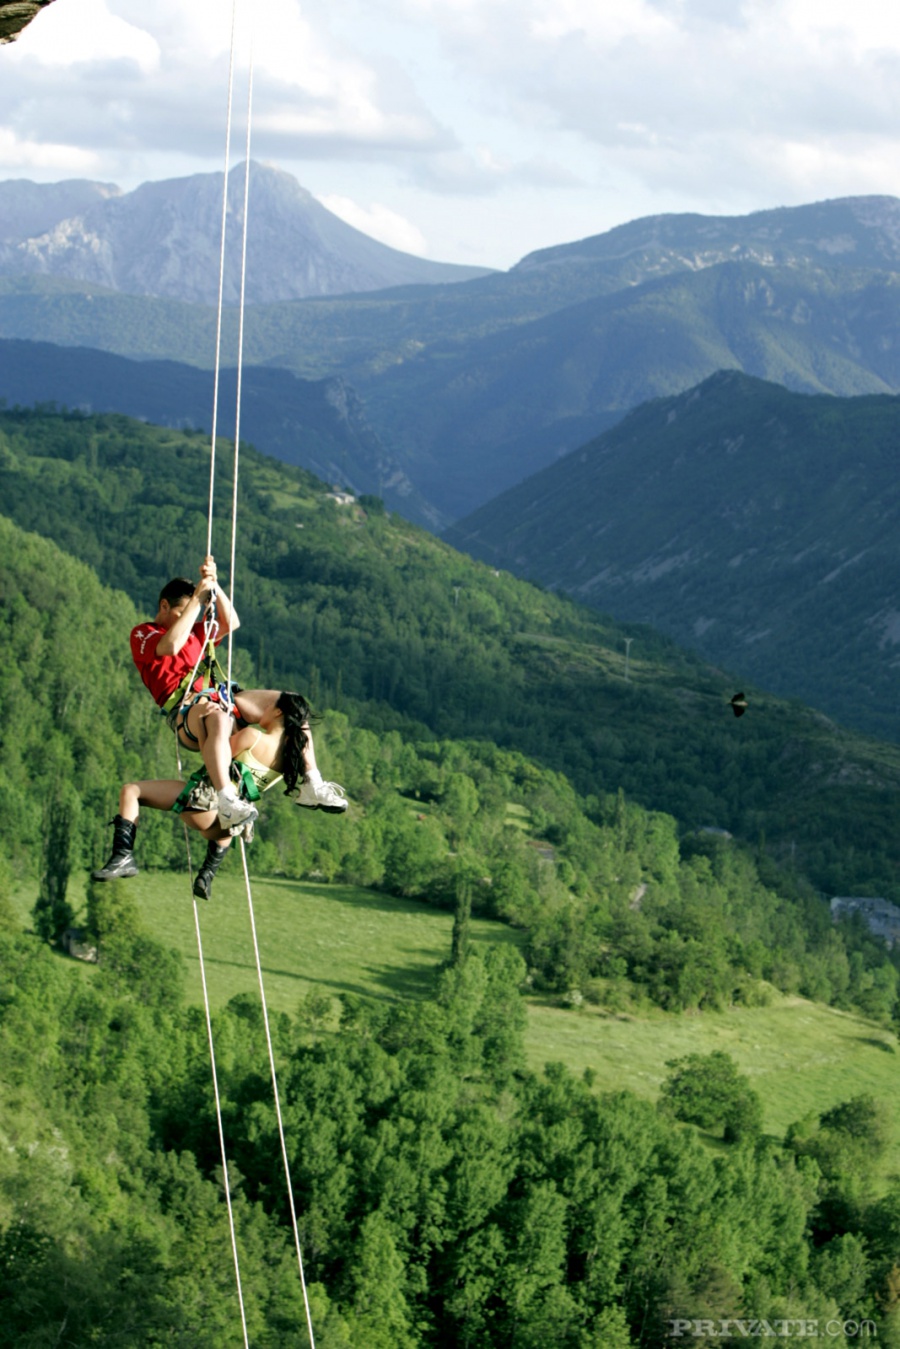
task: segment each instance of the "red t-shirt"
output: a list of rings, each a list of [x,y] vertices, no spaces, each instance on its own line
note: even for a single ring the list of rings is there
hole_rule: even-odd
[[[143,681],[158,705],[162,706],[194,668],[204,652],[204,626],[202,622],[194,625],[178,654],[158,656],[156,650],[160,637],[168,630],[154,622],[145,622],[131,631],[131,654]],[[199,674],[195,686],[201,683]]]

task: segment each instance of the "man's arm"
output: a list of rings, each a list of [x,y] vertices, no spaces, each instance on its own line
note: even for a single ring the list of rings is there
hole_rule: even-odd
[[[240,626],[240,620],[224,590],[217,590],[216,597],[217,618],[219,626],[219,640],[231,632],[235,632]]]
[[[186,600],[181,613],[172,624],[160,637],[156,647],[156,655],[161,656],[175,655],[182,649],[193,627],[199,620],[205,606],[205,602],[198,593],[199,587],[190,598]]]
[[[180,605],[181,611],[167,629],[157,643],[156,654],[163,656],[178,654],[185,643],[193,627],[199,620],[216,584],[216,567],[213,557],[209,554],[201,565],[199,581],[192,595]]]
[[[200,566],[200,579],[192,596],[185,603],[183,610],[159,640],[156,650],[160,656],[177,654],[186,642],[192,628],[199,620],[215,588],[216,591],[216,613],[218,625],[217,641],[221,641],[223,637],[239,628],[240,621],[226,594],[218,588],[216,564],[212,556],[208,555]]]
[[[201,566],[200,573],[201,578],[197,591],[205,590],[204,603],[208,600],[213,588],[216,588],[216,613],[218,625],[218,641],[231,632],[236,631],[240,625],[240,621],[224,590],[218,588],[216,564],[212,556],[208,555]]]

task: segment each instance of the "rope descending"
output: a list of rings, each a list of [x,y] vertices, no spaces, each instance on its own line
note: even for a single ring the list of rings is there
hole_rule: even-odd
[[[194,921],[205,1014],[223,1179],[244,1349],[249,1349],[249,1343],[229,1174],[215,1056],[213,1032],[197,902],[193,892],[193,869],[189,834],[186,822],[182,818],[194,915]],[[220,367],[227,201],[227,168],[230,151],[231,117],[233,94],[236,20],[237,0],[233,0],[228,85],[228,96],[225,161],[225,185],[221,226],[219,286],[217,324],[208,515],[207,554],[211,553],[214,504],[216,426]],[[217,630],[214,594],[205,625],[204,651],[209,656]],[[175,734],[176,758],[180,777],[183,773],[177,728]],[[189,696],[201,661],[202,654],[186,686],[185,697]]]
[[[189,879],[191,886],[195,928],[207,1031],[220,1151],[223,1169],[223,1183],[227,1208],[232,1252],[244,1347],[249,1349],[249,1342],[241,1279],[240,1267],[224,1133],[221,1105],[216,1066],[211,1015],[201,937],[197,900],[193,893],[193,870],[188,829],[186,823],[182,820],[187,854]],[[181,755],[177,755],[179,769],[181,773]]]
[[[230,585],[229,599],[233,602],[236,555],[240,428],[246,276],[253,82],[253,44],[251,31],[249,64],[239,312],[233,486],[231,522]],[[315,1344],[275,1065],[244,837],[239,838],[267,1045],[272,1086],[292,1227],[304,1304],[310,1349],[315,1349]],[[232,114],[237,0],[233,0],[221,234],[208,514],[207,555],[212,553],[218,396],[220,377],[229,163]],[[187,826],[184,826],[211,1064],[223,1174],[244,1346],[249,1349],[236,1234],[230,1188],[206,976],[204,966],[197,899],[193,894],[193,872]],[[205,628],[206,648],[209,652],[217,631],[214,591]],[[230,704],[233,656],[233,632],[229,630],[226,690]],[[186,687],[192,687],[200,660]],[[179,775],[182,771],[180,754],[176,747]]]
[[[311,1314],[304,1269],[299,1231],[279,1093],[275,1063],[255,920],[249,872],[244,841],[241,836],[240,844],[251,928],[261,1000],[276,1114],[292,1226],[309,1336],[310,1349],[315,1349]]]

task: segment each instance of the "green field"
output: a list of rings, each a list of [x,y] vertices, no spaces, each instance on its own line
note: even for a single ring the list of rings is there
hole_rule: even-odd
[[[425,996],[434,985],[437,965],[449,956],[452,916],[429,906],[348,886],[253,878],[253,904],[268,1006],[291,1013],[312,989],[333,993],[349,992],[379,998]],[[245,887],[237,855],[217,879],[213,902],[197,904],[211,1002],[219,1006],[237,993],[257,990],[258,985]],[[135,878],[133,885],[144,923],[156,938],[174,946],[186,956],[189,994],[201,998],[193,909],[186,878],[160,874]],[[475,943],[516,940],[511,930],[499,924],[475,921],[472,926]]]
[[[891,1102],[900,1084],[900,1051],[892,1034],[862,1018],[801,999],[775,996],[770,1007],[678,1016],[654,1013],[639,1017],[606,1014],[590,1007],[573,1010],[530,998],[526,1046],[530,1062],[536,1068],[558,1059],[574,1070],[593,1069],[598,1090],[627,1088],[653,1100],[666,1073],[666,1060],[691,1052],[728,1051],[763,1099],[767,1131],[780,1135],[793,1120],[865,1091]],[[291,1011],[312,988],[335,993],[350,991],[376,997],[421,996],[433,985],[435,966],[449,953],[452,916],[427,906],[349,887],[254,879],[252,889],[267,997],[271,1006]],[[199,910],[211,995],[216,1002],[257,987],[244,885],[234,863],[218,882],[216,900]],[[184,893],[186,882],[167,877],[140,877],[135,884],[144,919],[156,936],[170,941],[187,955],[191,985],[199,990],[192,908]],[[498,923],[473,922],[475,943],[518,940],[517,934]],[[894,1133],[888,1170],[900,1172],[900,1126]]]
[[[771,1006],[677,1016],[654,1012],[639,1016],[608,1013],[586,1006],[575,1010],[530,997],[526,1047],[532,1067],[559,1060],[577,1072],[592,1069],[597,1090],[628,1089],[655,1100],[670,1058],[724,1049],[751,1079],[763,1102],[766,1131],[781,1136],[790,1122],[863,1092],[892,1104],[900,1084],[900,1048],[891,1033],[864,1018],[801,999],[773,994]],[[433,987],[437,965],[449,955],[452,915],[426,906],[354,887],[254,878],[252,893],[268,1006],[291,1013],[312,990],[335,994],[351,992],[374,998],[422,997]],[[211,1000],[217,1007],[239,992],[257,993],[258,985],[244,883],[237,854],[217,879],[214,901],[197,905]],[[178,949],[186,959],[188,997],[200,1002],[201,990],[192,905],[186,877],[165,873],[145,873],[129,883],[147,929],[157,939]],[[474,920],[471,931],[476,944],[519,941],[519,935],[501,924]],[[900,1174],[900,1122],[896,1122],[884,1175]],[[24,919],[28,902],[24,891],[17,897]]]

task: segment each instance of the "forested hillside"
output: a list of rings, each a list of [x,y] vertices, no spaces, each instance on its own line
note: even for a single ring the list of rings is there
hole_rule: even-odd
[[[759,1138],[751,1091],[722,1055],[674,1065],[660,1111],[625,1092],[599,1097],[559,1064],[540,1077],[522,1070],[518,968],[498,950],[445,972],[433,1001],[376,1008],[348,1000],[337,1032],[325,1033],[315,1003],[275,1022],[281,1088],[317,1345],[322,1349],[434,1349],[446,1345],[531,1349],[550,1343],[563,1349],[664,1349],[675,1319],[742,1317],[830,1325],[829,1343],[846,1346],[842,1321],[877,1316],[879,1344],[897,1346],[897,1186],[879,1197],[872,1178],[883,1143],[883,1111],[865,1097],[798,1123],[785,1141]],[[228,1349],[241,1339],[201,1016],[183,1003],[178,965],[137,926],[125,900],[108,889],[94,906],[103,962],[90,978],[79,978],[31,939],[0,930],[0,1134],[0,1344],[18,1349],[61,1343],[118,1349],[164,1343],[188,1349]],[[239,998],[215,1018],[220,1080],[226,1114],[244,1299],[251,1344],[302,1349],[308,1341],[288,1232],[271,1094],[259,1071],[265,1054],[258,1004]],[[721,1137],[714,1152],[683,1119]]]
[[[306,380],[272,367],[250,366],[242,372],[241,426],[247,439],[265,453],[312,471],[324,481],[359,492],[377,493],[406,517],[433,526],[440,516],[424,501],[369,425],[357,395],[340,379]],[[52,405],[87,412],[118,412],[162,426],[210,431],[214,380],[213,371],[171,361],[133,361],[89,348],[0,339],[0,406]],[[220,370],[219,433],[226,438],[234,436],[237,372],[233,367]]]
[[[305,687],[330,716],[324,728],[334,773],[364,810],[338,832],[317,820],[301,829],[288,802],[277,801],[257,852],[261,867],[299,878],[312,872],[456,907],[460,899],[526,929],[534,972],[549,988],[628,998],[629,986],[667,1007],[727,1004],[754,979],[891,1016],[895,973],[881,948],[854,929],[839,935],[809,882],[829,892],[895,894],[898,752],[840,731],[820,717],[759,693],[739,723],[727,703],[732,687],[721,675],[637,629],[625,669],[623,633],[588,612],[464,558],[402,521],[387,519],[377,499],[341,508],[312,477],[243,451],[238,585],[248,647],[237,651],[243,681]],[[171,775],[171,755],[128,659],[127,634],[136,614],[119,595],[112,604],[89,572],[34,537],[5,549],[7,646],[27,653],[4,667],[11,705],[33,704],[26,733],[5,732],[6,781],[24,825],[12,835],[20,868],[53,861],[62,895],[45,882],[48,902],[63,902],[66,868],[99,862],[123,775]],[[0,486],[6,509],[24,523],[45,530],[153,613],[158,587],[206,547],[202,504],[209,453],[204,440],[104,416],[5,414],[0,445]],[[171,832],[153,818],[141,826],[148,853],[164,864],[178,856]],[[712,826],[732,829],[754,856],[690,832]],[[27,812],[29,758],[46,818]],[[526,835],[509,826],[508,810],[520,811]],[[59,746],[58,756],[39,752],[42,737]],[[217,490],[228,497],[227,473],[221,464]],[[45,840],[68,838],[64,851]]]
[[[774,691],[793,695],[866,732],[900,741],[900,722],[895,699],[898,606],[893,578],[897,572],[900,507],[896,473],[900,399],[880,395],[847,399],[805,395],[725,370],[687,393],[646,404],[604,435],[499,497],[445,533],[448,541],[479,558],[574,596],[621,618],[648,623],[683,644]]]
[[[672,1010],[756,1002],[763,996],[758,980],[891,1022],[897,990],[897,971],[885,949],[856,924],[833,928],[828,908],[800,877],[745,849],[696,836],[680,844],[674,819],[628,802],[621,792],[580,797],[566,778],[515,751],[467,738],[435,738],[407,721],[377,735],[340,713],[330,713],[320,729],[330,766],[349,789],[356,807],[338,829],[331,820],[299,813],[283,795],[273,793],[253,856],[256,871],[301,879],[311,875],[380,889],[454,910],[464,928],[470,912],[512,923],[526,934],[526,953],[537,987],[618,1006],[648,1002]],[[54,941],[74,919],[69,878],[103,861],[120,782],[134,777],[172,777],[174,750],[151,702],[137,683],[122,635],[137,617],[125,597],[102,588],[87,568],[0,518],[2,606],[4,728],[0,740],[6,878],[34,882],[36,928]],[[144,864],[184,868],[184,843],[169,817],[143,813],[138,850]]]
[[[887,1136],[883,1105],[847,1088],[845,1104],[799,1120],[784,1139],[761,1136],[759,1099],[725,1054],[673,1062],[657,1108],[624,1092],[601,1097],[559,1064],[539,1076],[524,1070],[522,987],[629,1012],[654,1004],[672,1012],[765,1000],[770,985],[862,1011],[886,1027],[896,1015],[897,963],[855,923],[837,926],[801,871],[818,865],[851,882],[890,879],[896,752],[838,731],[814,715],[760,694],[737,723],[725,678],[637,628],[625,672],[622,628],[467,559],[384,511],[376,497],[340,508],[314,478],[242,450],[239,676],[307,686],[326,714],[318,729],[323,758],[354,801],[347,820],[312,819],[274,792],[251,853],[255,873],[344,879],[453,909],[454,942],[432,999],[375,1006],[345,997],[338,1027],[321,997],[274,1022],[287,1137],[319,1349],[435,1349],[448,1344],[506,1349],[664,1349],[676,1319],[744,1316],[758,1320],[876,1318],[882,1345],[897,1339],[897,1192],[879,1171]],[[0,499],[11,516],[57,541],[0,518],[0,777],[4,815],[0,912],[0,1344],[31,1349],[58,1341],[126,1349],[139,1342],[226,1349],[239,1335],[203,1019],[184,999],[178,959],[140,926],[125,883],[90,888],[85,922],[101,953],[96,970],[63,961],[18,927],[4,892],[33,884],[35,928],[50,939],[70,917],[69,875],[99,858],[122,776],[171,774],[171,743],[130,665],[126,632],[166,578],[204,550],[206,441],[112,417],[5,413],[0,430]],[[214,1019],[251,1344],[305,1346],[258,1004],[241,997]],[[526,962],[505,944],[481,956],[466,948],[470,910],[521,928]],[[141,865],[183,865],[174,823],[160,816],[141,821]],[[817,784],[789,819],[783,867],[759,833],[788,808],[791,773]],[[690,832],[690,824],[716,817],[753,826],[744,843]],[[748,815],[729,779],[737,771],[753,801]],[[680,802],[681,824],[658,807]]]
[[[727,677],[644,629],[627,629],[459,554],[399,518],[387,519],[377,499],[342,508],[311,476],[248,452],[242,456],[241,509],[236,586],[252,677],[263,683],[306,684],[317,704],[352,713],[358,724],[379,733],[402,726],[445,737],[487,740],[522,752],[561,772],[584,794],[616,793],[675,816],[684,828],[715,826],[789,851],[820,888],[831,893],[896,893],[898,751],[841,730],[817,714],[750,689],[752,710],[738,722],[727,705],[735,687]],[[0,493],[8,516],[91,565],[103,581],[127,591],[144,615],[155,612],[157,591],[169,576],[194,567],[205,549],[209,451],[202,437],[164,431],[116,417],[7,413],[0,416]],[[228,517],[227,467],[217,475],[221,521]],[[215,535],[214,550],[227,555],[228,537]],[[625,678],[625,636],[633,638]]]

